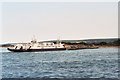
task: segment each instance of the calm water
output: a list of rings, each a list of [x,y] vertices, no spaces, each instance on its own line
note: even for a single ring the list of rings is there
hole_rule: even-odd
[[[119,73],[118,66],[118,48],[101,48],[97,49],[93,49],[75,50],[58,51],[48,52],[30,52],[16,53],[10,52],[5,49],[1,49],[0,51],[2,52],[2,77],[5,78],[25,78],[27,77],[34,78],[38,77],[41,78],[45,77],[50,78],[118,78],[118,71]]]

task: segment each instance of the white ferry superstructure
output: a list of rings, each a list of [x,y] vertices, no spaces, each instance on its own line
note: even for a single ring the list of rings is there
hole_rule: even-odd
[[[29,43],[20,43],[15,45],[14,47],[8,48],[9,51],[18,52],[32,52],[45,51],[55,51],[62,50],[66,50],[65,45],[59,41],[55,42],[57,43],[51,42],[42,42],[32,41]]]

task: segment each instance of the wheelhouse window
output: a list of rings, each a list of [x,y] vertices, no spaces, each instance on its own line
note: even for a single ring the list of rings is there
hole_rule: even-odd
[[[48,46],[48,43],[46,43],[46,46]]]

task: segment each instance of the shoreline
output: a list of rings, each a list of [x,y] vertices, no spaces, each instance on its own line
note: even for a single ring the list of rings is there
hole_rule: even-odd
[[[102,48],[120,48],[120,46],[107,46],[103,45],[105,46],[97,46],[95,47]],[[13,48],[9,46],[7,47],[1,47],[0,45],[0,48]],[[92,47],[89,47],[88,49],[91,48],[92,50]],[[74,46],[76,45],[71,45]],[[87,50],[87,46],[86,48]],[[95,49],[94,47],[93,49]],[[69,44],[69,46],[70,46],[70,45]]]
[[[120,48],[120,46],[99,46],[99,48]]]

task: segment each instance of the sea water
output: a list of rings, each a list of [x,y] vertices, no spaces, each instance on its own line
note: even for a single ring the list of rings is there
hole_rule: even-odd
[[[5,78],[44,78],[44,77],[51,78],[118,78],[118,72],[119,74],[118,65],[118,48],[100,48],[96,49],[88,49],[74,50],[56,51],[37,52],[10,52],[6,49],[0,49],[0,51],[2,54],[2,77]]]

